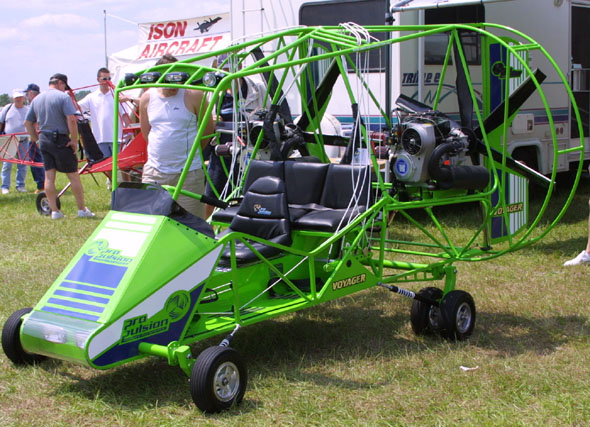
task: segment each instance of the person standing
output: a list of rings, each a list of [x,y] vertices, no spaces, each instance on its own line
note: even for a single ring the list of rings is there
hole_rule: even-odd
[[[207,107],[207,102],[202,92],[198,91],[172,88],[152,88],[143,93],[140,99],[140,124],[142,133],[147,142],[148,159],[143,169],[142,182],[147,183],[157,183],[161,185],[176,185],[179,179],[189,153],[195,141],[198,128],[198,115],[203,102],[203,112]],[[196,154],[182,188],[196,194],[202,194],[204,190],[204,176],[200,154]],[[179,204],[189,212],[202,218],[205,212],[205,205],[192,197],[180,196],[178,200]],[[204,135],[211,135],[214,130],[214,120],[210,117]],[[204,139],[200,142],[203,149],[209,141]]]
[[[25,95],[23,91],[15,88],[12,93],[13,102],[4,107],[0,113],[0,123],[5,123],[5,133],[9,134],[26,132],[24,125],[25,117],[29,108],[24,103],[25,99]],[[11,180],[12,163],[8,162],[3,162],[1,175],[2,181],[1,188],[2,194],[8,194]],[[16,185],[16,191],[26,193],[25,183],[27,164],[17,164]],[[21,135],[15,137],[18,139],[17,154],[17,159],[21,160],[25,160],[29,145],[28,137]]]
[[[111,157],[113,152],[114,118],[114,95],[110,85],[111,77],[109,69],[103,67],[99,69],[97,73],[98,89],[87,95],[78,103],[84,112],[90,112],[92,132],[99,147],[105,158]],[[123,121],[119,120],[118,133],[118,141],[122,140],[123,123],[128,126],[129,118],[126,112],[120,110]],[[122,98],[122,101],[126,100]]]
[[[34,192],[37,194],[44,191],[44,185],[45,175],[43,167],[33,167],[32,165],[30,169],[37,188]],[[28,159],[36,163],[43,163],[43,161],[40,149],[38,145],[32,141],[29,141]],[[35,97],[40,94],[40,89],[37,84],[32,83],[27,86],[25,91],[25,95],[30,105]]]
[[[70,90],[66,75],[57,72],[49,79],[49,89],[38,96],[34,99],[26,116],[25,127],[33,142],[38,142],[42,153],[45,172],[45,190],[51,211],[51,219],[59,219],[64,217],[63,213],[57,208],[55,183],[57,171],[65,173],[70,181],[72,190],[78,207],[78,217],[91,217],[96,216],[85,205],[83,187],[77,169],[76,151],[78,143],[78,132],[74,106],[69,96],[63,92]],[[36,131],[34,123],[38,123],[39,135]]]

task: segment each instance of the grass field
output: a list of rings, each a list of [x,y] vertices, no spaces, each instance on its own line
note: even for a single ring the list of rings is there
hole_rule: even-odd
[[[573,203],[563,220],[539,244],[488,262],[458,264],[457,287],[473,294],[478,311],[475,332],[467,342],[452,343],[436,338],[415,337],[409,324],[410,301],[377,288],[243,329],[232,343],[248,363],[249,383],[243,404],[224,413],[206,416],[200,413],[191,400],[187,378],[178,367],[171,367],[162,359],[150,358],[107,371],[95,371],[69,363],[51,360],[34,367],[16,368],[0,353],[0,425],[419,425],[590,425],[590,297],[590,266],[562,267],[563,261],[576,255],[586,244],[590,180],[583,180]],[[16,309],[34,306],[109,209],[110,196],[105,188],[104,177],[98,177],[98,187],[89,175],[83,177],[89,207],[98,214],[96,219],[77,219],[74,199],[69,193],[62,198],[63,221],[52,221],[37,214],[34,205],[35,195],[14,193],[0,197],[0,298],[0,324]],[[218,340],[193,345],[193,354]]]

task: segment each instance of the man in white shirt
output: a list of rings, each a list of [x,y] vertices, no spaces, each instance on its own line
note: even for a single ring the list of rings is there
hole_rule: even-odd
[[[111,80],[110,71],[106,68],[100,68],[97,73],[97,80],[100,84],[98,89],[84,97],[78,104],[81,106],[83,111],[90,112],[92,132],[105,158],[112,156],[114,119],[114,94],[111,89],[110,80]],[[119,111],[123,120],[119,119],[118,134],[118,141],[121,141],[123,125],[129,125],[129,116],[122,106]]]
[[[25,99],[25,95],[23,91],[19,89],[14,89],[12,94],[13,102],[4,107],[0,113],[0,123],[5,123],[5,133],[8,134],[22,133],[26,132],[24,123],[28,108],[24,103]],[[10,186],[12,167],[12,163],[8,162],[4,162],[2,166],[2,183],[1,188],[2,194],[8,194]],[[24,164],[17,164],[16,185],[17,192],[27,192],[25,186],[26,172],[27,166]],[[18,140],[17,159],[25,160],[29,145],[27,135],[17,135]]]

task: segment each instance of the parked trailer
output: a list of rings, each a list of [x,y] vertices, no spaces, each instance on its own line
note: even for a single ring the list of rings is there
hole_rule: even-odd
[[[516,28],[535,39],[553,57],[559,68],[568,78],[582,116],[583,135],[588,135],[590,102],[590,48],[587,48],[585,26],[590,18],[590,0],[408,0],[401,1],[373,0],[332,1],[310,0],[279,1],[261,0],[231,0],[232,39],[255,37],[262,33],[299,25],[335,25],[341,22],[353,21],[362,25],[377,25],[385,23],[387,10],[397,25],[488,22]],[[538,68],[548,74],[542,87],[552,100],[550,115],[545,111],[541,97],[532,96],[524,105],[514,119],[508,135],[508,154],[546,175],[551,173],[555,160],[558,173],[577,168],[579,157],[574,151],[568,156],[555,156],[552,147],[551,120],[555,128],[559,151],[580,146],[580,133],[573,115],[568,95],[558,83],[559,77],[539,51],[531,51],[528,61],[531,68]],[[402,93],[431,106],[435,100],[433,96],[441,82],[442,61],[445,53],[439,50],[447,45],[443,35],[434,35],[392,47],[388,59],[384,51],[376,61],[381,71],[374,70],[367,81],[375,90],[381,104],[390,106],[386,94],[394,101]],[[475,59],[469,64],[475,90],[479,95],[478,103],[485,98],[482,92],[486,91],[490,103],[479,106],[485,116],[505,99],[504,95],[489,96],[503,84],[502,68],[496,65],[501,60],[506,63],[505,52],[496,43],[482,46],[480,38],[474,36],[473,43],[467,50],[472,49]],[[450,68],[442,84],[448,90],[439,98],[436,108],[452,116],[459,113],[455,95],[456,87],[454,70]],[[342,96],[342,103],[336,100],[329,105],[327,111],[338,118],[345,126],[352,121],[350,107],[346,102],[345,88],[338,82],[333,97]],[[377,129],[385,124],[379,120],[379,112],[371,109],[368,118],[370,127]],[[523,74],[510,77],[508,94],[522,83]],[[299,114],[299,99],[289,99],[292,111]],[[585,140],[585,160],[590,159],[590,148]],[[385,65],[390,63],[390,80],[386,78]],[[512,57],[513,66],[519,61]]]

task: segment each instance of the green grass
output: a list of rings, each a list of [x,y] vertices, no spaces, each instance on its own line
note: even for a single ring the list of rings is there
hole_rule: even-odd
[[[538,244],[491,261],[458,264],[457,287],[472,293],[478,310],[475,333],[467,342],[452,343],[436,338],[415,337],[408,322],[411,301],[377,288],[243,329],[232,343],[248,363],[249,383],[243,404],[222,414],[205,416],[199,412],[191,401],[187,378],[178,367],[170,367],[163,359],[151,358],[106,371],[97,371],[53,359],[34,367],[17,368],[0,354],[0,425],[398,425],[585,425],[590,423],[590,314],[589,266],[562,268],[563,261],[577,254],[586,244],[589,194],[588,181],[583,181],[565,218]],[[34,305],[108,211],[110,198],[101,175],[96,186],[90,176],[83,176],[88,206],[97,213],[97,219],[78,219],[72,194],[68,193],[61,201],[66,220],[55,222],[36,214],[33,195],[13,193],[0,197],[1,323],[16,309]],[[194,354],[219,339],[193,345]],[[463,372],[461,366],[478,369]]]

